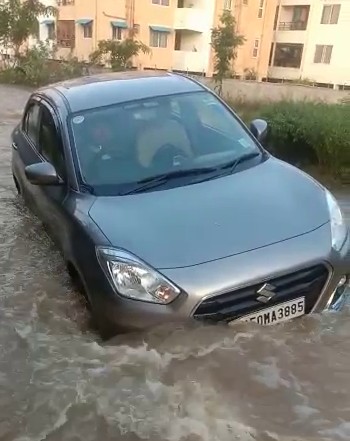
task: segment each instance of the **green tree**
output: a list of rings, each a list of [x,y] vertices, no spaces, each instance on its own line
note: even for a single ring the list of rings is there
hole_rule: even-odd
[[[20,53],[20,48],[30,35],[36,35],[38,31],[38,16],[47,16],[56,14],[56,9],[53,7],[48,7],[39,1],[37,0],[7,0],[0,3],[0,43],[3,47],[11,49],[14,51],[15,59],[18,60]]]
[[[211,40],[211,45],[214,51],[215,60],[214,63],[214,72],[216,85],[216,89],[219,95],[222,95],[223,80],[230,75],[232,68],[232,62],[237,58],[237,48],[243,44],[245,40],[244,36],[237,34],[236,29],[236,22],[230,11],[224,11],[220,18],[220,23],[216,28],[212,29]]]
[[[93,63],[100,63],[104,61],[110,62],[113,71],[119,71],[128,69],[132,67],[132,57],[137,56],[141,53],[147,54],[150,53],[150,48],[138,40],[134,40],[132,37],[121,41],[111,40],[102,40],[98,42],[98,47],[90,56],[90,58]]]

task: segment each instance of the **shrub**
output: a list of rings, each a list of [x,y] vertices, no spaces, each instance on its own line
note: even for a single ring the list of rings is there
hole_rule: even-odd
[[[84,67],[83,63],[79,62],[76,58],[72,57],[66,60],[54,60],[53,57],[54,50],[44,43],[40,43],[35,47],[27,50],[16,59],[12,66],[0,71],[0,82],[15,84],[20,84],[37,87],[62,80],[77,77],[83,75]]]
[[[270,127],[266,146],[274,155],[295,165],[303,167],[315,164],[320,170],[330,174],[336,178],[340,178],[350,170],[350,106],[345,104],[332,104],[309,102],[280,101],[273,103],[261,103],[259,109],[255,102],[254,116],[251,111],[248,111],[250,118],[259,117],[266,119]],[[244,107],[241,101],[241,109],[233,105],[246,121]],[[248,110],[252,109],[252,103],[249,103]]]
[[[145,54],[150,54],[151,52],[150,48],[140,41],[134,39],[130,37],[122,41],[110,40],[102,40],[98,42],[98,47],[90,56],[90,60],[95,64],[106,62],[111,66],[112,71],[124,71],[132,68],[132,58],[142,53]]]

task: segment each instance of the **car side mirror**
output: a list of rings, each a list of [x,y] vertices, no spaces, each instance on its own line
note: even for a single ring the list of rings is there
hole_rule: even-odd
[[[57,174],[55,167],[51,163],[47,162],[39,162],[41,163],[36,163],[25,167],[25,174],[30,183],[34,185],[47,186],[60,185],[61,181]]]
[[[250,124],[250,130],[254,136],[261,144],[266,140],[268,131],[268,124],[265,120],[261,119],[254,119]]]

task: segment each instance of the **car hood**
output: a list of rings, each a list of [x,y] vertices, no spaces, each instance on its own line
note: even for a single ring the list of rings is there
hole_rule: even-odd
[[[323,188],[311,178],[288,164],[271,157],[268,160],[254,167],[229,176],[201,183],[170,189],[116,197],[98,197],[90,210],[90,216],[106,236],[113,246],[127,250],[156,268],[161,269],[191,266],[260,248],[304,234],[314,230],[329,221],[329,215]]]

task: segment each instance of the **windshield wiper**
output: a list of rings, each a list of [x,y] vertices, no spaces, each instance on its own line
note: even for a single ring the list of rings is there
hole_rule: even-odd
[[[201,168],[177,170],[166,173],[161,174],[143,179],[137,182],[135,187],[119,194],[122,195],[135,194],[146,190],[160,186],[168,182],[169,180],[182,177],[197,175],[213,172],[218,169],[215,167],[207,167]]]
[[[80,186],[83,191],[90,194],[94,194],[94,190],[93,186],[90,185],[85,183],[80,183]]]
[[[191,183],[199,183],[218,178],[226,176],[232,174],[239,164],[243,162],[254,158],[260,155],[260,152],[251,152],[243,155],[221,166],[215,168],[216,173],[211,176],[207,177],[205,177],[202,179],[192,181]],[[224,171],[222,170],[226,170],[222,173],[220,173],[220,171]]]
[[[225,169],[229,168],[229,170],[227,174],[232,174],[239,164],[246,161],[254,158],[258,156],[260,156],[260,152],[251,152],[243,155],[234,160],[229,163],[224,165],[221,169]]]

